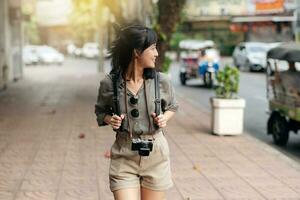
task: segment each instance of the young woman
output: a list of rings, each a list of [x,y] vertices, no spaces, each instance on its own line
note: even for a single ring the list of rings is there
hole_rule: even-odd
[[[111,149],[111,159],[109,175],[110,183],[110,188],[114,195],[115,200],[165,200],[165,191],[173,185],[171,177],[169,154],[169,148],[164,134],[164,129],[170,119],[178,109],[178,105],[175,99],[174,92],[170,81],[166,75],[157,72],[159,77],[159,84],[155,84],[155,80],[151,74],[145,72],[153,72],[158,54],[156,47],[157,36],[154,31],[146,27],[139,25],[133,25],[122,28],[118,31],[116,39],[111,47],[112,69],[111,73],[104,78],[100,83],[97,102],[95,109],[99,126],[109,125],[117,132],[115,141]],[[155,102],[156,94],[155,85],[159,86],[161,104],[160,109],[160,114],[155,113]],[[116,115],[116,110],[114,102],[114,86],[113,81],[116,81],[120,114]]]

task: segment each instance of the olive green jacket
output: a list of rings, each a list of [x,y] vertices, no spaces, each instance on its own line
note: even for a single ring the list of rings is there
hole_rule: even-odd
[[[153,122],[153,119],[150,114],[155,112],[155,84],[154,79],[149,79],[145,80],[145,90],[144,89],[144,85],[140,88],[136,96],[138,97],[138,105],[131,105],[129,102],[125,102],[125,97],[124,95],[125,91],[124,87],[125,85],[124,81],[122,77],[120,77],[118,88],[120,103],[120,109],[122,114],[125,114],[124,122],[123,123],[123,127],[126,132],[130,132],[128,123],[130,123],[130,127],[132,132],[139,132],[139,134],[145,133],[149,133],[149,120],[152,131],[156,129]],[[99,126],[107,125],[104,121],[105,115],[113,115],[113,92],[112,75],[107,75],[100,83],[98,94],[97,102],[95,106],[95,113],[97,117],[97,121]],[[174,90],[168,77],[166,74],[160,73],[160,88],[161,112],[170,111],[176,112],[178,108],[178,104],[175,98]],[[130,111],[136,107],[139,111],[139,117],[135,118],[130,115]],[[127,99],[129,100],[131,96],[135,96],[131,91],[127,89]],[[128,112],[126,114],[125,103],[127,103]],[[146,103],[146,99],[147,97],[147,101],[148,105]],[[147,109],[147,105],[149,113],[148,114]],[[145,95],[145,91],[146,89],[146,97]]]

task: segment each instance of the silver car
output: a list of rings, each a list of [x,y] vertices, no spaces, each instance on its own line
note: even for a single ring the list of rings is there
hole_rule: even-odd
[[[26,65],[34,65],[38,64],[39,60],[39,58],[37,54],[37,47],[32,45],[27,45],[23,47],[23,55],[22,53],[23,59],[23,63]]]
[[[40,63],[43,64],[55,64],[62,65],[64,61],[64,55],[52,47],[48,46],[40,46],[37,48],[37,52],[39,59]]]
[[[258,42],[243,42],[241,43],[235,47],[233,54],[233,61],[235,66],[242,69],[246,69],[248,71],[262,71],[266,69],[267,62],[266,59],[266,54],[270,47],[270,45],[266,43]]]

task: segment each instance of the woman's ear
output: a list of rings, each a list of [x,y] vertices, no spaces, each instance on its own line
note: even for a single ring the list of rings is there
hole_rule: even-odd
[[[134,51],[134,58],[138,58],[139,56],[139,54],[137,50],[136,49],[132,50]]]

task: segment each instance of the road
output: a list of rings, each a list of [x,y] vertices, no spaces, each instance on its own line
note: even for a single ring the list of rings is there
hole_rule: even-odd
[[[300,136],[290,132],[290,138],[288,143],[286,147],[279,147],[273,144],[272,136],[266,134],[266,125],[268,117],[267,110],[268,112],[268,102],[266,96],[266,79],[265,74],[261,72],[256,73],[246,72],[240,72],[240,88],[238,96],[246,99],[246,103],[244,125],[245,133],[250,134],[255,137],[273,147],[279,150],[291,158],[295,160],[300,163]],[[170,74],[171,74],[172,79],[177,95],[182,96],[189,97],[189,102],[198,107],[206,112],[210,115],[210,108],[209,99],[214,96],[214,90],[206,88],[202,86],[202,82],[199,80],[191,80],[187,82],[187,86],[181,86],[179,79],[179,64],[175,62],[172,66]],[[224,64],[231,64],[232,62],[231,58],[225,58],[222,62],[224,66]],[[195,120],[201,120],[200,118]]]

